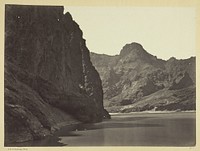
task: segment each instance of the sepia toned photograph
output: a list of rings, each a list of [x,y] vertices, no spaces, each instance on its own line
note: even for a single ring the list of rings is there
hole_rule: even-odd
[[[196,147],[196,142],[196,29],[196,12],[194,7],[113,7],[109,6],[103,7],[76,6],[5,4],[4,57],[4,147],[60,147],[109,146],[116,147],[120,146],[129,147],[139,146],[162,147]]]

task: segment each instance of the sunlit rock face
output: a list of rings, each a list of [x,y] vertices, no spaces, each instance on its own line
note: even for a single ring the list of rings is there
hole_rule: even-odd
[[[178,60],[174,58],[167,60],[158,59],[157,57],[150,54],[143,48],[141,44],[133,42],[134,43],[127,44],[123,47],[119,55],[113,56],[102,54],[91,53],[91,60],[99,73],[102,80],[103,89],[104,93],[104,103],[107,110],[111,112],[130,112],[134,111],[155,110],[191,110],[195,109],[195,56],[187,59]],[[174,107],[169,107],[169,104],[177,104],[175,105],[170,105]]]
[[[64,7],[55,6],[33,6],[11,5],[6,5],[5,14],[5,135],[6,143],[21,141],[25,141],[33,139],[38,139],[50,134],[56,129],[63,125],[63,123],[68,124],[75,121],[90,122],[97,122],[109,116],[103,107],[103,94],[101,82],[99,75],[93,66],[90,60],[89,51],[85,45],[85,41],[82,37],[82,32],[78,24],[74,21],[69,13],[63,14]]]

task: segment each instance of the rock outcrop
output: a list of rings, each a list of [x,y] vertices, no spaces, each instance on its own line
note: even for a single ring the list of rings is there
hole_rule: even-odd
[[[188,87],[192,85],[193,85],[193,80],[192,80],[187,72],[183,73],[185,74],[180,73],[182,74],[179,74],[177,78],[173,80],[173,82],[171,86],[171,87],[168,88],[171,90],[182,89],[186,87]]]
[[[173,108],[174,110],[179,109],[183,110],[191,109],[189,110],[195,109],[195,58],[193,57],[186,59],[178,60],[174,58],[167,60],[158,59],[157,57],[150,54],[139,44],[133,42],[133,43],[125,45],[122,49],[119,55],[113,56],[91,53],[91,60],[98,71],[102,80],[103,87],[104,93],[104,102],[106,109],[111,112],[125,112],[151,110],[159,110],[163,109],[169,110],[165,103],[167,99],[171,96],[171,101],[167,101],[168,106],[172,103],[177,103]],[[180,93],[183,92],[184,97],[174,97],[176,93]],[[180,102],[184,100],[188,103],[183,107]],[[159,102],[163,105],[158,105],[158,98],[163,101]],[[187,102],[185,99],[182,98],[187,98]]]
[[[74,21],[69,13],[63,14],[64,8],[56,6],[38,6],[6,5],[5,14],[5,102],[5,146],[13,142],[19,142],[42,138],[50,134],[63,125],[69,124],[80,121],[83,122],[98,122],[109,116],[108,112],[104,110],[103,103],[103,94],[101,81],[98,73],[93,66],[90,60],[89,51],[86,46],[85,41],[82,37],[82,32],[76,22]]]

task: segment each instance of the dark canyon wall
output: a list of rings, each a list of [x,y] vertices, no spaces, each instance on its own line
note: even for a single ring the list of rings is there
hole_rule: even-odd
[[[98,72],[95,69],[90,61],[89,51],[86,46],[85,41],[82,37],[82,32],[76,22],[74,21],[69,13],[63,14],[64,7],[42,6],[32,6],[6,5],[5,20],[5,108],[5,144],[18,141],[25,141],[33,139],[38,139],[50,134],[56,129],[63,125],[78,121],[87,122],[96,122],[100,121],[104,118],[109,116],[103,107],[103,93],[101,83]]]

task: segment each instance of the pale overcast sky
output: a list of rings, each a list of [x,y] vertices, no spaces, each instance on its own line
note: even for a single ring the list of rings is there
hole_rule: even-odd
[[[195,56],[195,8],[169,7],[102,7],[65,7],[65,12],[69,11],[73,18],[79,25],[83,32],[83,36],[86,40],[86,44],[90,51],[103,54],[102,53],[106,54],[113,55],[119,54],[120,51],[125,44],[133,42],[137,42],[143,45],[144,49],[153,55],[163,59],[168,59],[173,56],[179,59],[189,58],[191,56]]]

